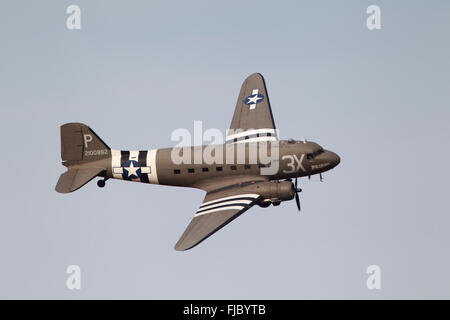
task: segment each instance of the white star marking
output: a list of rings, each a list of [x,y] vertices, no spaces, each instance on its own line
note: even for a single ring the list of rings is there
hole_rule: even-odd
[[[133,175],[137,177],[138,177],[137,170],[141,169],[139,168],[141,167],[135,167],[133,166],[133,162],[131,162],[129,167],[124,167],[124,168],[128,173],[128,177],[132,176]]]
[[[258,96],[258,94],[254,95],[253,97],[249,97],[248,100],[250,103],[255,104],[259,101],[257,100],[261,100],[262,98]]]
[[[259,90],[260,89],[253,89],[250,97],[248,97],[248,101],[249,109],[251,110],[255,109],[256,105],[258,102],[258,100],[264,99],[259,97],[258,98]]]

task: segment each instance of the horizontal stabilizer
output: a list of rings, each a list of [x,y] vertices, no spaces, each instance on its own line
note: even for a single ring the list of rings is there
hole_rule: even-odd
[[[94,178],[105,169],[103,168],[74,168],[70,169],[61,175],[55,188],[56,191],[60,193],[67,193],[72,192],[78,189],[87,183]]]

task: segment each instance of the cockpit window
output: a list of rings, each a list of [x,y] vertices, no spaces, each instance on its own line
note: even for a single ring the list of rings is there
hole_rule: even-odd
[[[316,151],[313,153],[308,153],[307,155],[307,159],[310,160],[314,159],[317,156],[325,152],[324,151],[321,147],[320,149]]]
[[[322,148],[313,153],[314,158],[315,157],[325,152],[324,151]]]

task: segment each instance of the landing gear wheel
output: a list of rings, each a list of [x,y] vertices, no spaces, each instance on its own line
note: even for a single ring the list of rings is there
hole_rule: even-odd
[[[266,208],[270,206],[271,202],[269,201],[263,201],[258,204],[258,205],[263,208]]]
[[[107,180],[98,180],[97,183],[98,187],[103,188],[105,185],[105,181]]]

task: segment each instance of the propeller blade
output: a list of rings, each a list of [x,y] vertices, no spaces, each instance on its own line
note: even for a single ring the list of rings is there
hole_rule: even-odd
[[[320,182],[323,182],[322,173],[320,173]]]
[[[296,175],[294,187],[295,198],[298,210],[300,211],[301,210],[300,201],[298,193],[301,192],[301,189],[298,188],[298,178]]]
[[[295,193],[295,198],[298,210],[299,211],[301,211],[300,200],[298,194],[298,192]]]

